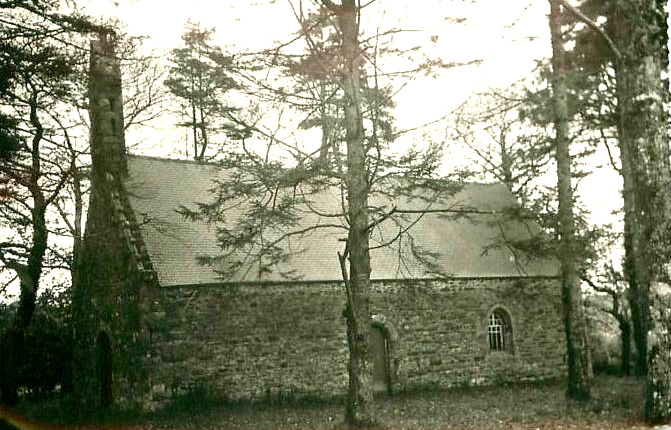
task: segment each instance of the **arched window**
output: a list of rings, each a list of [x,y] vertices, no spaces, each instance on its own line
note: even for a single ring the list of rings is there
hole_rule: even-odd
[[[513,341],[512,336],[512,326],[510,316],[506,311],[500,308],[496,308],[489,316],[488,323],[488,337],[490,350],[499,351],[507,351],[512,352]]]

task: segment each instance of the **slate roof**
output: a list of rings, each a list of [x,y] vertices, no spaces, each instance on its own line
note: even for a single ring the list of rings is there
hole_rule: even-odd
[[[125,184],[131,206],[140,225],[140,230],[160,285],[169,286],[216,283],[222,282],[222,277],[212,267],[200,265],[197,261],[198,256],[219,254],[220,250],[216,242],[216,226],[205,223],[187,220],[176,211],[180,205],[195,207],[195,203],[211,201],[214,178],[224,178],[226,174],[216,165],[137,156],[128,156],[129,175]],[[416,244],[438,256],[435,262],[442,273],[457,277],[557,276],[559,266],[555,260],[516,258],[511,250],[505,247],[489,248],[504,235],[510,239],[526,239],[535,228],[524,225],[520,222],[504,221],[500,210],[516,205],[515,199],[502,184],[469,184],[450,199],[450,208],[470,211],[468,215],[455,218],[433,213],[424,215],[410,230]],[[342,280],[337,255],[343,246],[344,229],[325,228],[292,238],[284,243],[287,248],[299,252],[289,257],[288,262],[274,271],[259,278],[258,271],[251,270],[237,275],[228,281],[256,282],[260,281],[286,281],[282,273],[290,271],[304,281],[338,281]],[[406,240],[400,249],[398,244],[371,250],[372,279],[435,278],[435,274],[411,256]],[[387,241],[396,234],[398,226],[390,225],[376,230],[371,237],[371,247]],[[339,203],[339,198],[324,193],[313,199],[314,208],[325,210]],[[306,215],[305,225],[327,222],[312,213]],[[405,201],[398,204],[408,208],[423,208],[424,204],[417,201]],[[411,215],[406,222],[415,222],[417,215]]]

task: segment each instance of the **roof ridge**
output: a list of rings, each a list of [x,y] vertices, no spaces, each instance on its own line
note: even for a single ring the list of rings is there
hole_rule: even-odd
[[[128,157],[166,162],[171,162],[194,165],[195,166],[206,166],[221,167],[221,165],[214,161],[201,162],[190,159],[183,159],[167,158],[159,156],[153,156],[140,154],[126,153]],[[492,181],[463,181],[463,185],[488,186],[504,186],[506,185],[502,182],[494,180]]]
[[[126,153],[127,157],[160,161],[181,163],[184,164],[189,164],[199,166],[220,166],[215,162],[211,161],[205,162],[200,162],[195,160],[189,159],[180,159],[168,158],[157,156],[152,156],[140,154]]]

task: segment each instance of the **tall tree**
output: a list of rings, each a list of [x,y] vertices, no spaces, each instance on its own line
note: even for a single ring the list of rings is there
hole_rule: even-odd
[[[0,400],[4,403],[15,403],[18,397],[14,370],[21,354],[24,334],[32,318],[49,244],[48,214],[51,207],[62,191],[71,173],[70,164],[62,160],[63,139],[68,129],[59,118],[59,112],[71,102],[71,96],[79,91],[76,69],[83,63],[83,51],[72,50],[73,43],[62,43],[62,36],[97,30],[97,26],[77,14],[65,15],[55,12],[57,5],[52,3],[15,1],[0,3],[3,10],[2,33],[7,35],[0,45],[0,67],[3,80],[0,101],[3,110],[12,118],[10,135],[16,137],[14,150],[11,157],[4,157],[0,162],[0,177],[11,191],[0,200],[0,218],[3,224],[3,240],[0,244],[0,260],[4,268],[16,272],[20,286],[18,309],[11,324],[2,334],[0,342]]]
[[[631,305],[636,345],[638,353],[637,368],[646,374],[649,356],[648,332],[652,328],[650,312],[651,302],[651,289],[656,282],[668,280],[668,263],[671,259],[671,174],[669,140],[663,103],[668,100],[668,84],[663,84],[662,77],[663,64],[668,66],[668,40],[664,2],[649,0],[641,0],[630,2],[616,2],[611,21],[616,30],[614,39],[620,54],[616,67],[618,104],[620,109],[620,135],[623,169],[628,169],[632,178],[625,191],[633,201],[633,213],[628,215],[634,219],[630,223],[631,257],[627,263],[629,272],[635,281],[630,285]],[[671,418],[671,411],[658,409],[658,398],[669,398],[671,393],[654,392],[654,384],[649,379],[646,400],[646,417],[652,420]]]
[[[235,127],[226,117],[234,110],[224,100],[225,93],[234,88],[237,83],[229,76],[233,58],[224,54],[219,46],[211,45],[211,39],[215,29],[202,29],[199,23],[187,21],[182,39],[185,47],[172,50],[173,66],[170,70],[170,75],[165,83],[174,96],[182,100],[180,113],[186,120],[177,125],[189,128],[192,134],[193,154],[194,160],[203,161],[207,150],[211,145],[212,139],[221,136],[212,136],[222,131],[226,134],[234,133]]]
[[[21,226],[14,237],[2,243],[2,261],[6,267],[16,272],[20,282],[20,296],[19,307],[12,324],[2,337],[2,358],[0,362],[0,394],[4,403],[14,403],[17,399],[16,387],[12,377],[17,358],[16,354],[20,352],[24,330],[30,324],[48,243],[47,208],[61,191],[68,175],[67,171],[55,171],[48,164],[48,130],[45,126],[44,111],[54,108],[59,91],[66,91],[67,85],[63,88],[62,83],[70,72],[63,57],[58,56],[46,46],[34,47],[28,51],[14,53],[13,59],[20,69],[16,76],[15,86],[5,99],[22,112],[16,112],[28,119],[19,126],[26,131],[26,142],[12,159],[3,163],[0,167],[2,174],[12,185],[15,191],[12,199],[2,201],[0,210],[4,220],[14,227]],[[20,238],[26,234],[26,241]]]
[[[348,299],[346,310],[348,343],[350,352],[349,367],[349,393],[347,397],[346,421],[357,425],[369,425],[373,420],[369,409],[372,398],[372,372],[368,359],[368,334],[370,325],[369,296],[370,285],[369,220],[368,204],[369,180],[367,169],[367,152],[364,142],[364,135],[360,77],[361,73],[358,16],[358,8],[354,0],[342,0],[341,5],[325,0],[324,5],[335,15],[338,28],[342,38],[342,60],[341,83],[345,98],[345,124],[346,130],[347,172],[345,180],[348,199],[347,216],[349,223],[347,246],[344,253],[339,256]],[[345,269],[345,259],[349,259],[349,275]]]
[[[671,258],[671,196],[669,191],[671,182],[670,154],[667,121],[663,105],[668,99],[668,81],[662,81],[662,70],[668,67],[668,32],[665,8],[666,1],[645,0],[607,2],[596,0],[586,2],[585,7],[593,14],[601,13],[607,20],[605,29],[565,1],[560,2],[591,29],[606,47],[607,57],[611,59],[615,69],[617,104],[617,125],[622,167],[625,229],[624,233],[625,255],[624,271],[629,285],[629,300],[633,323],[634,338],[637,351],[636,371],[640,374],[647,374],[646,417],[651,420],[668,419],[671,412],[666,405],[671,404],[671,376],[668,370],[671,357],[663,353],[651,361],[660,368],[653,371],[647,367],[650,361],[648,335],[652,327],[651,312],[651,287],[658,282],[669,282],[668,262]]]
[[[348,366],[349,382],[345,415],[346,424],[359,427],[376,423],[372,403],[372,369],[368,359],[368,338],[371,322],[369,303],[371,265],[370,250],[393,246],[401,259],[412,259],[412,264],[399,260],[400,270],[416,263],[424,264],[427,273],[438,274],[438,269],[431,265],[431,256],[412,238],[412,227],[428,212],[440,212],[444,200],[459,189],[459,181],[450,181],[436,173],[441,159],[442,143],[425,142],[406,151],[392,147],[395,135],[388,112],[392,91],[380,82],[403,73],[383,74],[377,64],[382,39],[397,33],[393,30],[363,38],[360,23],[362,5],[355,0],[318,0],[314,14],[304,14],[304,2],[291,2],[301,29],[297,39],[306,42],[308,52],[301,61],[296,59],[295,49],[285,54],[287,43],[261,54],[263,65],[276,68],[271,71],[263,69],[263,76],[278,79],[274,81],[261,81],[251,73],[245,77],[243,92],[274,102],[280,110],[290,105],[300,113],[311,112],[297,129],[320,125],[320,118],[329,122],[322,129],[322,139],[304,142],[293,138],[298,134],[291,130],[287,139],[242,115],[235,116],[238,125],[247,129],[250,137],[242,136],[238,150],[227,153],[221,164],[235,173],[231,179],[217,184],[213,202],[200,205],[197,209],[182,207],[184,216],[218,222],[217,236],[223,254],[202,259],[228,276],[242,276],[253,270],[262,276],[282,265],[296,249],[288,239],[327,230],[330,237],[340,237],[338,257],[344,287],[346,327],[349,352]],[[321,41],[315,34],[315,25],[332,33]],[[404,77],[426,70],[428,64],[420,64]],[[244,213],[233,218],[227,210],[234,206]],[[412,197],[415,202],[410,209],[405,206]],[[389,52],[397,57],[399,52],[390,47]],[[247,89],[248,81],[257,86]],[[290,279],[294,274],[282,273]]]
[[[668,81],[662,81],[660,72],[668,62],[667,34],[664,7],[665,2],[608,2],[601,0],[589,0],[582,5],[582,12],[563,2],[577,20],[587,24],[588,30],[578,39],[583,58],[590,58],[589,63],[604,68],[611,67],[615,72],[615,112],[614,119],[620,148],[625,228],[624,236],[625,254],[624,273],[630,285],[629,298],[633,318],[635,344],[639,352],[636,364],[637,373],[645,375],[647,364],[647,335],[649,327],[650,285],[663,271],[659,269],[668,258],[666,247],[668,226],[662,221],[668,198],[665,191],[668,187],[669,153],[662,102],[668,91]],[[596,17],[605,18],[605,25],[597,25]],[[659,248],[652,252],[656,244]]]
[[[575,224],[573,210],[574,203],[571,170],[571,160],[569,148],[569,123],[567,103],[566,70],[563,35],[561,25],[562,16],[560,3],[554,0],[550,0],[550,26],[552,49],[552,82],[556,137],[555,137],[559,207],[558,217],[560,240],[560,255],[563,309],[567,348],[568,368],[568,382],[567,393],[570,398],[585,400],[590,398],[592,373],[586,323],[582,301],[579,274],[575,258]]]
[[[612,11],[609,23],[612,27],[615,43],[618,47],[620,57],[616,64],[618,106],[620,110],[620,140],[623,168],[629,179],[625,185],[625,198],[631,201],[627,217],[631,219],[628,225],[631,252],[626,264],[631,283],[630,296],[636,344],[638,353],[637,368],[641,374],[647,372],[648,348],[647,334],[650,329],[650,288],[663,274],[664,266],[670,259],[671,231],[669,224],[671,205],[668,192],[671,181],[669,162],[669,145],[663,106],[666,92],[661,79],[662,65],[666,63],[667,44],[663,6],[662,2],[650,1],[617,2]]]

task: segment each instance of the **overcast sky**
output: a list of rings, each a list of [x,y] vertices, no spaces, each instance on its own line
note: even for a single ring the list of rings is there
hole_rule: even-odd
[[[484,60],[480,65],[454,68],[440,73],[437,78],[429,77],[417,80],[404,88],[396,97],[396,126],[401,129],[414,127],[442,116],[461,103],[475,90],[490,87],[502,87],[529,76],[537,61],[550,55],[549,31],[547,22],[548,2],[535,0],[413,0],[379,0],[363,12],[364,28],[400,28],[414,31],[398,35],[394,42],[406,47],[419,46],[429,55],[438,56],[445,62],[462,62],[478,59]],[[216,27],[215,42],[230,52],[252,51],[268,48],[275,41],[286,41],[298,27],[289,0],[228,1],[202,0],[123,0],[92,0],[86,10],[92,15],[109,18],[116,17],[126,24],[128,34],[149,36],[148,46],[167,51],[180,45],[184,23],[189,19],[200,21],[206,27]],[[611,211],[619,205],[619,177],[607,166],[605,150],[594,161],[595,174],[581,182],[580,192],[593,209],[597,222],[609,221]],[[150,146],[157,138],[144,138]],[[460,18],[467,18],[459,23],[452,22]],[[300,0],[293,0],[295,6]]]
[[[399,34],[393,42],[400,47],[421,46],[421,51],[447,62],[465,62],[477,59],[484,60],[479,66],[459,67],[441,72],[438,76],[420,79],[406,86],[396,97],[396,127],[410,128],[443,116],[466,99],[475,90],[490,87],[505,87],[511,83],[530,76],[536,61],[550,55],[549,31],[547,22],[548,2],[535,0],[379,0],[363,12],[364,26],[372,31],[376,28],[399,28],[416,31]],[[117,18],[126,25],[126,32],[134,36],[148,36],[147,46],[166,52],[180,45],[186,19],[200,21],[204,27],[216,27],[215,42],[229,52],[253,51],[271,47],[274,41],[287,41],[297,25],[289,0],[117,0],[90,0],[84,9],[87,14],[103,18]],[[581,182],[579,191],[592,210],[594,222],[612,221],[611,211],[621,205],[619,197],[620,179],[607,165],[607,158],[604,150],[592,163],[596,173]],[[146,154],[158,140],[174,139],[182,133],[157,132],[144,137],[127,136],[127,141],[147,139]],[[160,152],[153,155],[167,155]]]
[[[415,97],[429,96],[434,99],[437,86],[445,90],[445,99],[454,104],[467,95],[476,84],[503,85],[528,75],[536,59],[549,55],[549,34],[546,17],[548,2],[533,0],[481,0],[473,2],[465,0],[379,0],[364,10],[362,27],[371,30],[377,27],[416,30],[396,36],[395,42],[404,46],[421,46],[425,50],[440,56],[445,62],[468,61],[476,58],[485,60],[482,65],[454,71],[441,77],[440,81],[426,80],[425,85],[407,90]],[[180,45],[183,26],[187,19],[200,21],[204,27],[216,27],[216,43],[231,51],[258,50],[270,47],[274,41],[286,41],[298,27],[289,0],[231,1],[197,0],[121,0],[115,3],[109,0],[92,0],[87,8],[90,13],[102,17],[117,16],[126,26],[131,35],[148,35],[151,39],[150,44],[160,49],[168,50]],[[467,18],[456,25],[450,19]],[[438,39],[434,46],[432,38]],[[295,5],[300,1],[292,0]]]
[[[363,11],[363,28],[399,28],[415,31],[399,34],[393,42],[405,47],[421,46],[423,52],[447,62],[466,62],[475,59],[485,60],[477,66],[459,67],[441,72],[438,76],[419,79],[406,86],[396,97],[396,126],[400,129],[414,127],[442,116],[461,103],[475,90],[490,87],[502,87],[529,76],[537,61],[550,55],[549,31],[547,22],[548,2],[535,0],[379,0]],[[148,45],[166,51],[180,45],[184,23],[189,19],[199,21],[206,27],[216,27],[215,42],[227,50],[233,52],[260,50],[272,46],[274,41],[287,41],[298,26],[289,0],[228,1],[202,0],[123,0],[92,0],[87,9],[90,14],[107,18],[116,17],[126,24],[129,35],[149,35]],[[619,177],[607,165],[604,151],[594,162],[595,174],[581,182],[580,192],[592,207],[598,222],[608,220],[610,212],[619,205]],[[299,0],[292,0],[296,8]],[[435,129],[440,133],[440,125]]]

